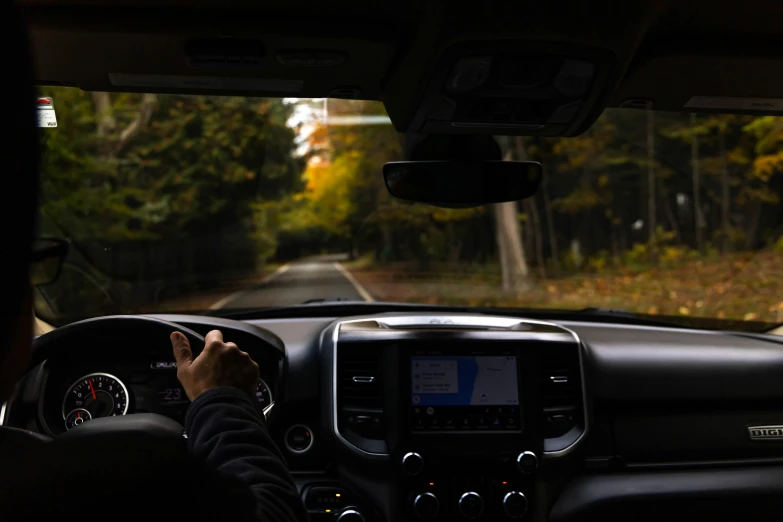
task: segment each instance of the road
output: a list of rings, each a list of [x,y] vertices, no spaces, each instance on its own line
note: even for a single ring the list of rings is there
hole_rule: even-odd
[[[210,309],[253,308],[285,306],[302,303],[309,300],[337,297],[371,302],[372,298],[367,291],[338,263],[347,257],[343,255],[327,255],[307,258],[284,265],[281,269],[267,277],[263,282],[256,286],[228,296],[212,305]]]

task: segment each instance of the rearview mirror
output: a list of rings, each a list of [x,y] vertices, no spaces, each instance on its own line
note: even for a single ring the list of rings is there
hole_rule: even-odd
[[[409,161],[385,163],[383,173],[387,189],[391,195],[400,199],[428,204],[445,208],[468,208],[486,204],[520,200],[532,196],[537,189],[541,178],[541,164],[536,162],[491,161]]]

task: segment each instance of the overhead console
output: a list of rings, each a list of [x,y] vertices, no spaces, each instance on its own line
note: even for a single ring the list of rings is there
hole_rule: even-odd
[[[544,461],[568,455],[584,437],[588,427],[582,371],[582,343],[572,331],[556,325],[512,318],[450,314],[441,316],[389,315],[337,322],[324,335],[323,355],[325,422],[331,427],[338,446],[353,456],[359,470],[370,464],[389,485],[394,502],[392,520],[514,519],[522,517],[532,506],[536,474]]]
[[[512,135],[568,136],[579,134],[588,128],[600,114],[607,96],[607,77],[614,62],[608,53],[583,47],[572,49],[565,46],[546,46],[520,42],[518,50],[510,51],[513,47],[506,42],[481,45],[476,43],[453,47],[441,56],[426,87],[418,110],[408,131],[412,133],[456,133]]]

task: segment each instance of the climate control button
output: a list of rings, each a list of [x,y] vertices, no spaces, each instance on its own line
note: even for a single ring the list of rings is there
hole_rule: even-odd
[[[426,492],[416,496],[413,502],[413,510],[417,517],[422,520],[431,520],[437,516],[439,509],[439,502],[437,498],[433,493]]]
[[[459,498],[458,505],[459,509],[463,516],[470,519],[476,519],[482,514],[484,507],[484,503],[482,497],[476,492],[471,491],[465,493]]]
[[[348,508],[341,512],[336,518],[336,522],[365,522],[365,519],[361,512],[356,509],[352,508]]]
[[[517,466],[519,470],[523,473],[528,474],[532,473],[537,468],[538,464],[538,459],[535,453],[528,451],[524,451],[518,455],[517,460]]]
[[[523,493],[516,491],[507,492],[503,499],[503,508],[507,516],[514,519],[522,518],[527,511],[528,507],[528,501],[526,497]]]
[[[424,463],[423,459],[421,455],[415,452],[409,452],[404,455],[402,459],[402,466],[405,473],[412,476],[417,475],[422,471]]]

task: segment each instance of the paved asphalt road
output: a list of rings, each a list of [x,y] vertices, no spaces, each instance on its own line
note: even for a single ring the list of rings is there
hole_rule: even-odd
[[[307,258],[287,264],[260,284],[252,288],[231,295],[214,304],[211,308],[216,309],[275,307],[299,304],[312,299],[333,298],[340,297],[362,301],[373,299],[355,281],[351,281],[352,276],[340,268],[339,261],[346,259],[344,255],[331,255]]]

